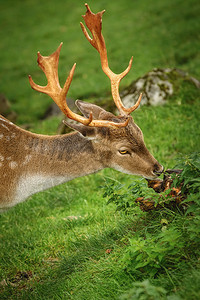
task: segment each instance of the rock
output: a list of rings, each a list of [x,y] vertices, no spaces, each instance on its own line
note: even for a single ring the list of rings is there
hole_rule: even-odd
[[[52,102],[45,112],[43,116],[42,115],[41,120],[44,120],[50,118],[54,116],[62,117],[62,120],[66,119],[68,122],[69,123],[72,121],[66,117],[62,112],[55,102]],[[61,121],[59,125],[58,126],[57,130],[57,134],[63,134],[68,133],[72,131],[72,129],[68,127]],[[78,110],[73,99],[68,98],[66,99],[67,103],[67,104],[72,111],[78,113]]]
[[[15,122],[17,118],[17,115],[11,108],[10,102],[8,100],[3,94],[0,94],[0,114],[2,115],[12,122]]]
[[[56,104],[55,102],[52,102],[48,108],[46,110],[44,114],[40,119],[43,120],[47,119],[51,117],[61,115],[62,113],[59,108]]]
[[[59,116],[63,114],[62,112],[55,102],[52,102],[45,112],[43,116],[42,115],[41,120],[44,120],[49,118],[53,116]],[[73,99],[67,98],[67,100],[66,100],[68,105],[70,109],[74,111],[74,110],[78,110],[77,109],[75,105],[75,101]]]
[[[153,106],[165,104],[168,98],[173,95],[175,88],[176,81],[181,79],[186,80],[191,82],[198,88],[200,88],[200,82],[196,79],[188,75],[187,73],[175,68],[173,69],[168,68],[164,69],[155,68],[151,71],[140,78],[131,83],[128,87],[123,90],[120,94],[125,107],[131,107],[137,100],[140,93],[142,92],[143,96],[141,101],[141,105],[147,104],[148,105],[153,105]]]

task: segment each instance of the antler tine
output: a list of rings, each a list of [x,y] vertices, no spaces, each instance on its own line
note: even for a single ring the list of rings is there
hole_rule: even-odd
[[[96,48],[100,55],[101,62],[102,68],[104,72],[109,78],[111,82],[111,88],[113,99],[121,115],[128,115],[136,109],[139,105],[142,96],[140,95],[137,102],[133,107],[129,108],[125,108],[120,97],[119,92],[119,85],[121,80],[127,75],[130,70],[132,65],[133,57],[131,58],[128,66],[125,71],[119,74],[114,74],[109,67],[108,63],[107,52],[105,43],[104,38],[101,31],[102,29],[102,16],[105,10],[97,13],[98,14],[93,14],[88,4],[86,3],[85,5],[87,9],[86,14],[82,16],[84,20],[86,25],[91,33],[93,38],[90,37],[85,27],[82,22],[80,24],[83,32],[86,38],[94,48]]]
[[[127,126],[129,120],[128,119],[123,123],[117,123],[104,120],[94,120],[91,112],[88,119],[73,112],[67,105],[66,100],[66,96],[68,92],[73,76],[75,70],[76,64],[74,64],[67,78],[63,88],[62,89],[59,82],[58,73],[58,67],[59,57],[61,49],[63,43],[61,43],[55,52],[49,56],[42,56],[38,51],[38,57],[37,61],[39,66],[45,74],[47,79],[47,85],[43,86],[37,85],[29,74],[29,80],[31,87],[35,90],[46,94],[50,96],[58,106],[63,113],[69,118],[79,122],[87,126],[88,125],[94,127],[123,127]]]

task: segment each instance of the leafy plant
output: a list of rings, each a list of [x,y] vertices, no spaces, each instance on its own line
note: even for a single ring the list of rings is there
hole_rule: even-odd
[[[104,198],[108,198],[107,204],[113,203],[117,206],[116,211],[124,211],[126,214],[130,212],[130,210],[133,214],[135,212],[133,211],[138,212],[137,206],[135,204],[133,200],[133,195],[132,191],[134,191],[135,195],[138,193],[138,194],[142,192],[142,190],[141,186],[144,186],[143,182],[139,182],[141,183],[140,185],[138,181],[133,184],[135,185],[135,189],[132,190],[132,185],[129,186],[128,189],[123,185],[119,183],[118,184],[111,182],[107,182],[105,186],[102,188],[104,188],[104,192],[103,196]]]
[[[139,197],[147,197],[147,193],[149,193],[148,198],[151,194],[152,197],[158,198],[158,194],[153,190],[148,189],[146,182],[142,179],[136,179],[132,184],[127,187],[124,185],[119,183],[111,182],[107,181],[103,188],[104,192],[103,197],[108,199],[106,204],[114,203],[116,206],[116,211],[122,211],[127,214],[139,214],[141,213],[139,208],[137,204],[136,206],[135,200]]]
[[[126,213],[133,213],[133,211],[137,211],[136,206],[135,200],[140,197],[142,197],[145,199],[153,199],[155,206],[165,200],[165,202],[171,200],[170,194],[173,187],[177,187],[181,186],[181,193],[187,195],[187,198],[181,203],[190,203],[190,205],[186,212],[186,214],[190,213],[195,211],[195,213],[200,212],[200,198],[199,194],[200,190],[200,153],[194,153],[178,159],[178,164],[174,167],[179,168],[183,170],[178,177],[176,174],[172,174],[173,183],[170,189],[158,194],[153,189],[149,189],[144,179],[135,180],[132,184],[127,187],[119,183],[109,183],[108,181],[104,187],[104,192],[103,196],[108,198],[107,204],[113,203],[117,206],[116,211],[122,210]]]
[[[166,296],[166,291],[164,288],[157,286],[152,285],[149,280],[145,280],[141,282],[134,282],[132,288],[122,295],[121,294],[120,300],[133,300],[131,299],[138,300],[151,300],[166,299],[165,294]]]
[[[175,178],[174,183],[175,187],[181,184],[182,184],[182,189],[181,187],[182,193],[187,193],[187,198],[182,202],[185,203],[190,203],[190,205],[187,210],[185,214],[194,213],[199,216],[200,212],[200,153],[194,153],[181,158],[179,158],[179,161],[176,167],[183,169],[183,170],[179,177]]]
[[[200,251],[193,252],[193,249],[198,249],[200,229],[200,179],[200,156],[198,152],[179,159],[177,167],[184,169],[178,178],[174,175],[174,180],[171,188],[181,186],[182,192],[186,194],[187,198],[183,202],[188,204],[185,214],[186,219],[181,217],[182,211],[173,218],[169,211],[165,208],[165,212],[169,221],[166,219],[160,219],[161,227],[154,224],[147,223],[145,232],[142,232],[138,229],[135,234],[130,237],[124,251],[121,261],[122,267],[129,273],[138,274],[139,277],[145,274],[153,278],[160,271],[166,271],[175,268],[185,260],[196,255]],[[171,189],[163,193],[159,194],[155,193],[154,190],[148,188],[144,180],[139,180],[127,187],[123,185],[117,184],[107,185],[104,196],[108,198],[108,204],[112,202],[117,206],[117,210],[121,210],[127,214],[138,214],[141,218],[141,213],[138,212],[138,207],[134,200],[139,197],[152,198],[157,203],[168,196],[170,202],[170,193]],[[148,229],[154,225],[153,235],[151,229]]]
[[[126,248],[125,253],[122,259],[122,264],[125,269],[129,272],[135,272],[139,271],[141,274],[148,273],[150,277],[154,277],[159,270],[167,268],[173,268],[174,265],[179,263],[184,257],[184,253],[183,249],[185,246],[185,241],[182,237],[182,232],[177,228],[171,227],[161,232],[154,236],[152,234],[148,233],[142,236],[141,233],[129,239],[130,245]]]

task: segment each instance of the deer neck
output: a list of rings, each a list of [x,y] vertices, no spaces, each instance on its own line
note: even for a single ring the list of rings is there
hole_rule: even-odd
[[[27,172],[31,169],[31,173],[40,173],[47,174],[51,176],[59,176],[64,177],[67,181],[75,178],[95,172],[99,170],[103,167],[98,158],[98,154],[93,146],[92,142],[88,140],[83,137],[78,133],[74,133],[61,136],[47,136],[37,135],[35,140],[34,136],[29,142],[29,148],[31,148],[30,156],[32,155],[31,163],[31,167]]]
[[[18,159],[16,163],[10,162],[10,170],[12,174],[10,177],[10,186],[13,185],[14,194],[12,197],[12,205],[23,201],[31,195],[33,194],[60,184],[81,176],[87,175],[98,171],[104,168],[104,167],[99,158],[99,155],[93,146],[92,142],[84,138],[78,133],[74,133],[61,136],[50,136],[38,135],[26,132],[26,136],[23,131],[20,140],[20,144],[18,144],[18,154],[17,152]],[[13,176],[16,169],[16,175],[14,178]],[[20,167],[20,173],[19,170],[19,165]]]

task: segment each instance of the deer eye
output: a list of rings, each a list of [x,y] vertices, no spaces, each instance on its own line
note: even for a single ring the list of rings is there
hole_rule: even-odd
[[[119,150],[119,153],[122,155],[126,155],[131,153],[127,150]]]

